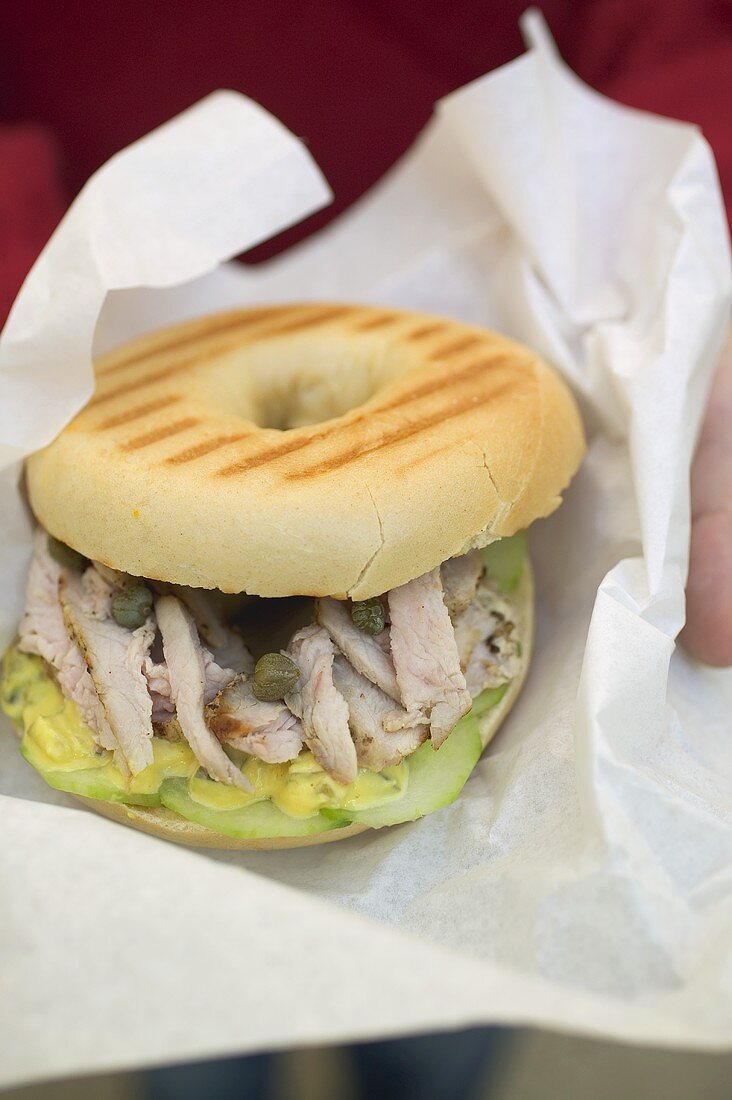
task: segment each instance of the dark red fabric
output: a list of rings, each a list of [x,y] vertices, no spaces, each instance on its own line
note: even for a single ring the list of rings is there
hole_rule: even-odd
[[[58,179],[54,141],[47,131],[35,126],[0,126],[0,325],[2,324],[23,279],[63,213],[64,205]]]
[[[0,129],[0,320],[31,261],[68,202],[91,172],[117,150],[219,86],[236,88],[261,102],[308,143],[336,193],[335,205],[249,255],[255,260],[279,250],[325,223],[372,185],[412,142],[439,97],[522,52],[517,22],[527,0],[236,0],[34,0],[6,0],[0,7],[0,123],[33,126],[29,129]],[[723,0],[546,0],[541,5],[562,54],[587,82],[626,103],[699,123],[716,151],[728,203],[732,207],[732,131],[728,122],[732,65],[732,8]],[[60,175],[55,169],[54,141],[59,148]]]

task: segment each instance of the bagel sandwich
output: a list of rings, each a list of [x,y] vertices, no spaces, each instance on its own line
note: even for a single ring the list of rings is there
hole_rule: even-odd
[[[392,309],[329,303],[308,303],[246,309],[205,317],[145,336],[97,360],[95,395],[50,445],[26,460],[27,493],[37,524],[19,637],[3,658],[0,701],[20,733],[22,753],[51,786],[71,793],[104,815],[175,842],[207,847],[274,848],[327,842],[423,816],[455,800],[520,690],[529,664],[533,633],[532,579],[524,532],[533,520],[553,512],[584,455],[584,437],[577,408],[565,384],[534,352],[501,335],[448,319]]]

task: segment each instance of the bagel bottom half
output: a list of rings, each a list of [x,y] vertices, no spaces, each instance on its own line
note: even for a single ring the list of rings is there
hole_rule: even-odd
[[[242,838],[228,836],[188,820],[164,807],[151,807],[104,801],[79,795],[70,795],[100,815],[151,835],[176,843],[192,847],[233,850],[270,850],[310,846],[343,840],[371,830],[370,826],[358,823],[305,836]],[[500,702],[479,718],[479,727],[483,749],[489,744],[512,707],[522,687],[530,662],[533,646],[534,622],[534,602],[533,579],[530,563],[527,556],[520,582],[511,596],[522,631],[523,659],[520,672],[510,683]],[[16,732],[23,733],[16,725]]]

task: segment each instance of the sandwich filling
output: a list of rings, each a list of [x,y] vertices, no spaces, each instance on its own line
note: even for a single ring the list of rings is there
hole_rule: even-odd
[[[408,773],[403,764],[427,742],[439,750],[480,696],[508,685],[522,670],[521,628],[507,585],[501,583],[500,560],[511,540],[446,561],[434,570],[372,600],[357,604],[326,598],[297,601],[297,613],[277,648],[266,650],[276,631],[259,628],[280,601],[235,597],[130,577],[62,548],[37,529],[17,650],[44,660],[64,697],[77,707],[86,737],[85,752],[112,766],[132,793],[164,762],[165,775],[186,775],[193,799],[230,809],[269,796],[287,813],[302,814],[303,806],[291,792],[318,783],[331,794],[315,806],[358,804],[362,793],[374,803],[403,794]]]

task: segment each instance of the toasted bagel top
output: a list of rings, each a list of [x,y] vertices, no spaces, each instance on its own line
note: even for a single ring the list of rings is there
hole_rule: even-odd
[[[383,308],[317,303],[246,309],[206,317],[147,335],[96,361],[97,389],[91,401],[48,447],[28,458],[27,473],[32,511],[51,533],[90,558],[131,574],[183,584],[272,597],[298,594],[366,598],[410,580],[473,545],[511,534],[554,510],[583,455],[584,441],[579,414],[566,386],[533,352],[506,337],[445,318]]]

